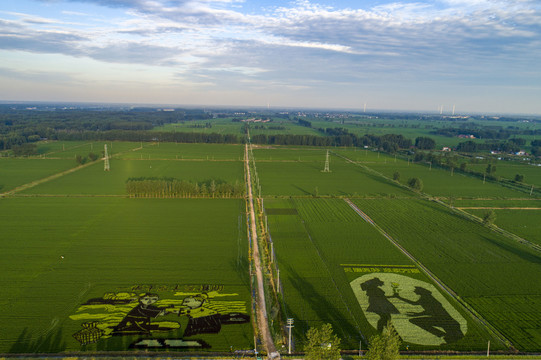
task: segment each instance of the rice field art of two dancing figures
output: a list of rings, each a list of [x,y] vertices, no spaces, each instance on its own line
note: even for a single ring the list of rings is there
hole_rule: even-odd
[[[427,345],[438,345],[455,342],[463,338],[467,331],[467,322],[461,315],[433,285],[423,281],[399,274],[387,273],[372,273],[357,278],[350,283],[360,305],[369,323],[380,333],[390,320],[398,333],[405,342]]]

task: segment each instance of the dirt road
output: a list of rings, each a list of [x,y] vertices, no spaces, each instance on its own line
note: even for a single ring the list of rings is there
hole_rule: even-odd
[[[256,222],[252,191],[251,174],[250,172],[248,152],[248,143],[245,146],[245,166],[247,186],[248,198],[250,228],[250,232],[252,247],[252,252],[255,269],[257,284],[256,301],[256,305],[258,328],[268,355],[276,352],[268,324],[265,296],[264,295],[264,283],[259,251],[258,244]]]

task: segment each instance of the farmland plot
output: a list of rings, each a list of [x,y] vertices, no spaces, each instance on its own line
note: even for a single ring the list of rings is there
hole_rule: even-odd
[[[0,158],[0,193],[4,193],[17,187],[34,181],[39,180],[74,167],[78,165],[73,160],[43,159],[8,158],[7,158]]]
[[[211,144],[193,144],[171,143],[142,143],[136,151],[127,152],[120,154],[119,158],[124,159],[141,159],[143,160],[154,159],[195,160],[225,160],[240,161],[243,157],[243,147],[239,145]]]
[[[532,209],[525,208],[521,209],[494,209],[496,216],[495,224],[499,227],[534,243],[541,245],[541,224],[539,220],[541,217],[541,209]],[[464,209],[469,212],[481,218],[490,210],[484,209]]]
[[[541,284],[538,280],[541,275],[541,256],[538,252],[495,233],[477,223],[469,221],[439,205],[422,200],[408,199],[380,200],[356,199],[355,203],[391,235],[414,256],[488,320],[497,319],[503,320],[491,323],[520,350],[536,350],[541,346],[537,332],[541,325]],[[528,303],[528,310],[524,312],[524,306],[510,307],[506,305],[518,297]]]
[[[457,171],[453,173],[449,170],[413,163],[404,160],[387,157],[386,161],[370,162],[360,162],[361,164],[379,172],[389,178],[393,178],[394,174],[398,172],[400,179],[400,183],[407,185],[408,179],[415,177],[421,179],[424,185],[423,192],[435,196],[450,197],[448,196],[477,198],[481,197],[502,198],[525,198],[530,197],[528,193],[507,188],[492,182],[485,182],[484,184],[482,179],[475,178],[471,176],[465,175]]]
[[[78,171],[64,176],[24,191],[25,194],[59,194],[92,195],[126,195],[126,182],[129,178],[146,177],[168,177],[180,179],[186,181],[203,181],[211,179],[222,180],[232,184],[243,182],[242,173],[242,162],[229,162],[158,160],[124,160],[110,159],[111,170],[106,172],[103,168],[103,162],[98,162]]]
[[[38,153],[47,158],[55,158],[74,159],[78,155],[85,158],[90,152],[97,154],[100,159],[103,155],[104,149],[104,145],[107,145],[109,155],[112,156],[118,153],[126,152],[140,147],[140,143],[136,142],[106,141],[46,141],[46,142],[37,142],[37,149]]]
[[[267,162],[257,162],[257,170],[261,179],[262,193],[266,195],[293,195],[310,196],[317,195],[360,196],[412,196],[411,192],[397,185],[391,181],[386,180],[359,167],[355,166],[336,156],[331,156],[330,163],[330,172],[322,172],[325,164],[325,158],[323,154],[320,161],[294,162],[271,161]]]
[[[502,346],[474,322],[452,301],[437,290],[413,263],[376,230],[352,210],[344,201],[336,199],[273,200],[267,199],[265,203],[267,216],[279,266],[287,317],[295,318],[295,347],[301,350],[306,328],[327,322],[331,323],[347,348],[356,349],[362,333],[365,340],[378,331],[391,318],[405,342],[413,349],[475,349],[491,338],[496,347]],[[410,314],[420,312],[430,303],[431,309],[440,309],[430,314],[430,319],[422,319]]]
[[[510,162],[498,161],[496,164],[496,172],[493,174],[497,176],[503,177],[510,180],[514,180],[516,175],[519,174],[525,176],[523,181],[527,184],[532,184],[536,187],[541,187],[541,167],[527,164],[523,164]],[[484,172],[488,164],[474,164],[470,166],[477,171]]]
[[[89,198],[39,198],[8,198],[0,201],[2,237],[2,251],[0,256],[3,272],[0,282],[3,296],[0,302],[4,310],[0,316],[0,352],[45,352],[143,349],[196,350],[208,349],[224,351],[253,348],[253,338],[250,320],[250,289],[247,271],[247,244],[245,231],[244,204],[241,200]]]

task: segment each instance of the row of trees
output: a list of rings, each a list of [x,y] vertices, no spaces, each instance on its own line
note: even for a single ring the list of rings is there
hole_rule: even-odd
[[[497,151],[507,153],[515,153],[521,150],[521,142],[512,141],[516,139],[510,139],[512,140],[502,142],[494,141],[479,143],[471,141],[471,140],[459,143],[457,146],[457,151],[466,152],[489,151]]]
[[[362,147],[367,146],[380,148],[385,151],[392,153],[400,149],[406,149],[412,147],[412,141],[406,138],[402,135],[391,134],[387,134],[379,136],[375,135],[368,135],[358,136],[354,134],[348,133],[347,129],[338,130],[333,128],[333,131],[325,131],[326,136],[310,135],[277,134],[273,135],[259,134],[252,136],[251,141],[255,144],[282,145],[297,145],[320,146],[344,146],[349,147],[353,146]]]
[[[244,196],[245,192],[244,185],[237,181],[235,184],[230,184],[222,180],[216,180],[212,179],[199,182],[190,182],[173,178],[161,178],[144,177],[140,178],[129,178],[126,183],[126,188],[127,194],[131,197],[160,198],[177,198],[200,197],[227,198],[236,198]]]
[[[451,137],[455,137],[462,134],[474,135],[476,138],[489,139],[507,139],[512,136],[521,135],[541,135],[541,130],[538,129],[536,130],[513,128],[501,129],[493,129],[486,127],[464,127],[458,128],[452,127],[454,128],[444,128],[435,130],[431,132],[433,134],[446,136]]]
[[[98,155],[92,152],[91,152],[87,155],[89,156],[76,155],[76,157],[75,159],[77,163],[81,165],[86,163],[89,161],[95,161],[98,159]]]
[[[63,133],[76,134],[87,132],[100,133],[112,131],[118,137],[118,131],[127,133],[144,131],[148,132],[154,127],[169,123],[185,121],[209,119],[211,115],[201,110],[179,109],[169,112],[158,111],[154,109],[139,108],[126,110],[94,109],[45,110],[41,111],[0,105],[0,149],[10,149],[14,146],[35,142],[43,138],[62,140],[58,136]],[[90,139],[101,140],[94,134]],[[125,140],[119,137],[109,140]],[[143,139],[132,139],[134,141],[146,141]]]

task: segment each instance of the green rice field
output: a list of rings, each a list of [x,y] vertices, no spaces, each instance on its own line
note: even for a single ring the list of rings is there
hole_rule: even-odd
[[[183,299],[202,293],[207,294],[208,314],[226,313],[229,305],[237,312],[250,315],[250,291],[247,269],[247,246],[243,214],[244,204],[239,200],[88,198],[41,198],[12,198],[0,200],[0,207],[3,214],[0,221],[3,232],[3,250],[0,255],[4,270],[0,283],[3,290],[2,307],[7,310],[1,314],[0,352],[49,352],[91,350],[126,350],[145,334],[130,333],[108,334],[137,303],[137,298],[146,293],[159,294],[160,300],[155,306],[173,309],[182,307]],[[156,324],[171,330],[156,333],[157,337],[202,339],[216,350],[229,350],[230,346],[237,348],[251,348],[253,340],[250,321],[237,324],[224,324],[222,331],[212,334],[183,335],[190,317],[186,315],[168,315],[156,319]],[[92,323],[104,332],[99,340],[87,343],[78,341],[73,335]],[[213,226],[205,226],[205,222],[212,222]],[[214,306],[224,306],[223,311]]]
[[[503,348],[502,344],[480,326],[455,302],[436,289],[431,281],[404,255],[372,226],[355,213],[345,201],[339,199],[267,200],[265,206],[279,268],[287,317],[295,318],[296,347],[301,349],[306,328],[323,323],[331,323],[343,342],[344,346],[355,349],[362,336],[364,341],[376,333],[387,319],[392,319],[408,348],[420,350],[453,348],[463,350],[482,349],[487,340],[491,340],[496,348]],[[434,325],[418,322],[408,314],[424,309],[421,305],[407,302],[419,297],[414,293],[418,287],[425,289],[428,303],[445,304],[445,309],[433,314]],[[387,314],[384,306],[376,304],[382,297],[389,300],[387,307],[394,309]],[[443,335],[432,330],[437,326],[444,328]],[[402,292],[401,297],[393,295]]]
[[[537,281],[541,273],[541,255],[536,251],[493,232],[454,213],[439,205],[425,201],[412,199],[378,200],[359,199],[354,202],[370,216],[414,256],[489,321],[491,317],[502,320],[492,324],[501,332],[518,348],[526,350],[533,350],[538,347],[535,332],[539,328],[541,315],[541,282]],[[522,307],[511,307],[504,305],[517,297],[527,298],[529,306],[527,313]],[[491,301],[485,299],[497,299]]]
[[[19,186],[38,180],[42,179],[77,166],[76,162],[72,160],[55,160],[8,158],[0,158],[0,167],[1,171],[0,180],[0,194],[11,190]]]
[[[244,145],[76,141],[45,141],[37,143],[38,155],[28,158],[0,157],[0,208],[2,287],[0,323],[0,353],[93,353],[101,351],[215,351],[248,350],[254,347],[249,243],[245,199],[215,199],[206,192],[193,198],[129,198],[126,185],[128,179],[198,183],[209,181],[231,184],[244,184]],[[440,168],[433,168],[368,149],[254,145],[252,178],[255,194],[261,196],[275,257],[272,264],[279,268],[281,312],[269,305],[269,314],[279,347],[285,335],[278,325],[287,318],[294,318],[293,349],[303,351],[308,328],[330,322],[344,349],[354,350],[380,331],[389,318],[403,339],[402,350],[484,351],[489,340],[493,350],[541,351],[541,253],[465,216],[462,210],[481,217],[492,208],[496,214],[495,225],[533,243],[541,244],[541,198],[530,193]],[[230,131],[236,127],[241,135],[243,124],[221,118],[205,132]],[[405,186],[409,177],[419,177],[425,185],[421,195]],[[180,131],[204,121],[164,125],[162,131]],[[529,165],[498,166],[497,172],[513,174]],[[78,166],[76,156],[87,156],[93,151],[100,159]],[[288,131],[308,134],[317,130],[287,123]],[[106,143],[110,156],[110,171],[104,171],[103,150]],[[536,166],[524,172],[526,181],[537,181]],[[426,269],[450,289],[449,294],[422,270]],[[253,132],[271,134],[282,130],[261,128]],[[416,259],[409,259],[386,235]],[[323,172],[328,149],[330,172]],[[334,125],[367,130],[358,124]],[[438,198],[461,210],[428,199]],[[399,182],[392,180],[394,172],[400,172]]]

